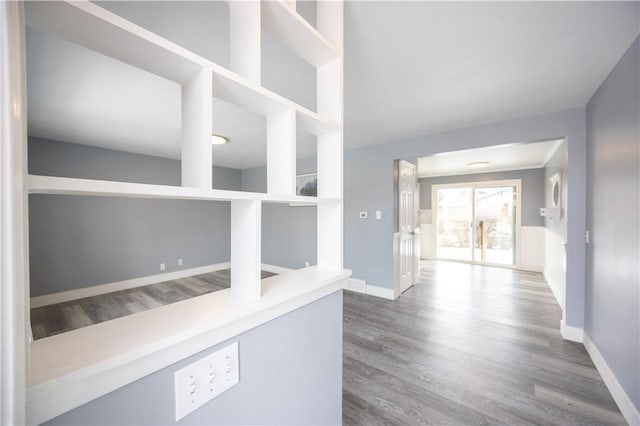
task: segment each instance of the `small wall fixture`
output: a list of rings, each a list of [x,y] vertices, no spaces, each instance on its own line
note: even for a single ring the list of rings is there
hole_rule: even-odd
[[[490,163],[486,161],[481,161],[479,162],[472,162],[467,164],[468,167],[471,168],[481,168],[489,166]]]
[[[214,134],[211,137],[211,144],[214,145],[221,145],[225,144],[229,142],[229,139],[223,136]]]

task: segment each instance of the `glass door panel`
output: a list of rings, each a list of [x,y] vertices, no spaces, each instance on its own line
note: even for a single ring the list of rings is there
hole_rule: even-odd
[[[515,186],[502,186],[500,187],[481,187],[475,188],[475,223],[474,252],[473,257],[476,262],[506,265],[515,265],[515,222],[516,190]]]
[[[471,225],[473,218],[473,188],[465,187],[467,188],[450,188],[440,189],[436,190],[437,202],[436,257],[442,259],[450,259],[472,261],[472,230]]]

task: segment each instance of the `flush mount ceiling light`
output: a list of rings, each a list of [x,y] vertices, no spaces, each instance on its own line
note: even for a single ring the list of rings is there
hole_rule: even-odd
[[[212,145],[221,145],[225,144],[229,142],[229,139],[223,136],[214,134],[211,136],[211,140],[210,140]]]
[[[467,164],[468,167],[471,168],[481,168],[489,166],[490,163],[486,161],[480,161],[478,162],[472,162]]]

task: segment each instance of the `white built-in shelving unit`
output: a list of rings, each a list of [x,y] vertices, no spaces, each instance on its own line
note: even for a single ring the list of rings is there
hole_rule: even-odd
[[[32,343],[30,389],[27,399],[28,421],[43,421],[140,377],[230,336],[231,330],[241,333],[240,320],[248,327],[257,325],[254,315],[260,313],[262,322],[338,289],[326,287],[344,280],[349,273],[343,270],[343,7],[342,1],[317,1],[316,27],[311,25],[296,12],[295,1],[229,1],[229,69],[202,57],[93,3],[69,1],[29,3],[25,20],[27,26],[44,31],[180,84],[182,101],[181,186],[170,186],[46,176],[25,175],[25,191],[29,194],[57,194],[86,196],[229,201],[231,205],[231,290],[219,295],[210,295],[162,308],[162,312],[146,312],[95,326],[90,333],[81,329]],[[267,125],[267,193],[240,192],[212,189],[212,108],[213,96],[265,117]],[[303,204],[317,206],[317,265],[264,280],[260,278],[262,203]],[[261,83],[261,38],[264,31],[317,69],[317,109],[313,111],[263,87]],[[303,197],[295,195],[297,130],[317,136],[318,197]],[[137,346],[121,336],[130,332],[138,336]],[[70,347],[79,344],[93,348],[79,353]],[[173,346],[187,340],[179,351]],[[175,321],[168,322],[167,315],[175,315]],[[165,354],[158,355],[159,350],[170,347]],[[207,341],[201,338],[205,331],[210,337]],[[216,308],[208,313],[207,304]]]
[[[182,138],[181,143],[182,183],[180,187],[31,175],[26,178],[28,194],[57,194],[230,201],[232,207],[231,246],[232,291],[254,298],[260,297],[260,244],[262,203],[294,203],[318,205],[318,267],[342,271],[342,188],[343,112],[342,3],[338,1],[317,2],[317,30],[295,11],[295,2],[269,1],[229,2],[230,70],[202,57],[93,3],[52,1],[30,4],[27,10],[26,24],[180,84],[182,88]],[[212,148],[209,142],[212,131],[212,100],[213,96],[265,117],[267,124],[267,194],[212,189]],[[317,69],[317,113],[261,86],[261,34],[266,30],[287,47]],[[295,195],[296,161],[296,129],[317,136],[318,198]]]

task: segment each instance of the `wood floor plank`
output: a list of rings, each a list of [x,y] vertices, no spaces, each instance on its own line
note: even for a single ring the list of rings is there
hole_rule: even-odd
[[[541,274],[445,262],[424,262],[419,282],[394,301],[344,291],[344,312],[343,423],[347,425],[392,424],[444,424],[577,425],[624,424],[624,419],[582,345],[563,340],[559,331],[561,311]]]
[[[31,309],[31,321],[32,333],[35,340],[72,330],[140,312],[224,289],[230,287],[230,269],[173,280],[105,294]],[[262,270],[262,278],[267,278],[276,274]]]

